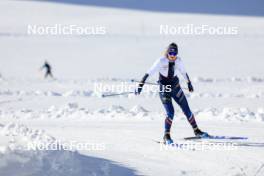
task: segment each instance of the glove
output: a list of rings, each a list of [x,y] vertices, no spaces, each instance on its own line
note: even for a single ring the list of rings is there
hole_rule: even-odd
[[[189,92],[193,92],[194,90],[192,85],[191,82],[188,82],[188,88]]]
[[[144,83],[139,83],[139,84],[136,90],[135,89],[135,94],[138,95],[140,94],[143,88]]]
[[[138,95],[140,94],[142,90],[146,80],[147,79],[149,75],[146,73],[138,85],[138,87],[135,91],[135,94]]]

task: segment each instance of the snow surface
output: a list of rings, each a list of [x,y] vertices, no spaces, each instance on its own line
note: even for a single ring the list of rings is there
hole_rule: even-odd
[[[0,113],[0,176],[11,176],[15,175],[28,176],[67,176],[136,175],[209,176],[213,175],[240,176],[264,176],[264,77],[262,56],[264,55],[264,20],[258,7],[254,16],[253,11],[227,13],[223,15],[210,14],[176,13],[170,11],[130,8],[112,6],[92,6],[80,3],[60,3],[37,1],[0,1],[0,8]],[[170,41],[176,41],[180,46],[179,50],[193,83],[195,92],[191,94],[184,90],[200,128],[214,135],[237,136],[248,137],[248,140],[233,141],[236,147],[232,150],[226,150],[223,146],[218,150],[205,149],[201,150],[193,149],[189,150],[173,147],[166,149],[156,142],[162,139],[163,131],[164,112],[157,93],[145,89],[139,97],[132,94],[103,98],[102,94],[110,92],[98,92],[93,88],[96,83],[107,85],[117,85],[121,83],[132,85],[130,79],[140,79],[155,59],[161,56],[165,47]],[[27,24],[53,25],[57,23],[62,24],[95,25],[105,25],[108,33],[103,36],[27,36]],[[192,23],[198,25],[204,24],[213,25],[230,25],[239,27],[239,34],[234,36],[199,36],[187,35],[165,36],[159,34],[159,24],[175,25]],[[175,119],[173,123],[172,136],[177,143],[185,143],[184,137],[193,136],[193,132],[180,109],[175,105]],[[62,145],[57,141],[97,144],[101,146],[101,150],[89,149],[38,150],[28,149],[28,145],[36,143]],[[39,69],[46,58],[53,67],[56,80],[43,80],[43,73]],[[209,146],[210,140],[205,143],[189,142],[198,146]],[[251,16],[238,16],[249,12]],[[182,88],[186,88],[185,82],[181,81]],[[155,76],[148,81],[155,82]]]

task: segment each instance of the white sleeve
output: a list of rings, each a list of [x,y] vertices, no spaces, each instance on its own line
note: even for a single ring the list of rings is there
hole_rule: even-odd
[[[182,61],[181,58],[177,58],[179,59],[178,62],[178,69],[179,71],[187,82],[189,81],[189,78],[188,78],[186,70]]]
[[[149,70],[148,69],[147,74],[149,74],[149,76],[150,76],[159,71],[160,69],[160,64],[161,66],[160,61],[160,59],[157,59],[153,64]]]

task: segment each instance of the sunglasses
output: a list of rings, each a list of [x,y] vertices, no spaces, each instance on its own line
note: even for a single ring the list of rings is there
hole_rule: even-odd
[[[175,56],[178,54],[175,52],[169,52],[168,55]]]

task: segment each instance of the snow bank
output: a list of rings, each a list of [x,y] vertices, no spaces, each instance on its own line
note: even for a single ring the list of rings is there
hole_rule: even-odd
[[[115,117],[140,118],[144,117],[148,118],[150,113],[150,112],[141,106],[137,105],[131,108],[132,109],[127,109],[123,107],[118,105],[114,105],[106,108],[100,108],[92,111],[88,109],[83,107],[79,107],[78,103],[69,103],[60,107],[52,106],[46,109],[42,110],[25,109],[21,109],[16,111],[8,111],[0,110],[0,118],[6,118],[11,119],[9,118],[20,119],[44,119],[48,118],[53,119],[67,118],[74,119],[82,119],[96,117],[98,116],[103,117]]]
[[[24,125],[15,123],[9,123],[1,127],[1,134],[5,136],[17,137],[21,137],[26,142],[35,142],[50,143],[55,142],[55,138],[51,136],[46,134],[44,130],[40,130],[36,129],[35,130],[31,129]]]
[[[264,77],[249,76],[247,77],[239,77],[223,78],[215,78],[211,77],[213,78],[207,77],[200,77],[198,76],[193,78],[193,82],[211,83],[220,82],[232,83],[233,82],[243,82],[250,83],[254,82],[255,83],[263,83],[264,81]]]
[[[119,93],[114,91],[112,92],[99,92],[94,88],[94,84],[102,84],[107,87],[108,86],[123,84],[136,87],[138,85],[133,83],[128,79],[106,78],[99,78],[92,80],[86,80],[86,84],[84,80],[59,80],[52,82],[44,82],[40,80],[35,80],[31,83],[30,80],[8,80],[7,85],[2,87],[0,91],[0,96],[5,96],[22,97],[26,96],[37,97],[84,97],[93,97],[102,98],[102,94]],[[249,89],[239,89],[235,92],[224,92],[220,90],[215,90],[211,92],[195,92],[189,95],[185,95],[191,98],[255,98],[259,99],[264,98],[264,93],[263,88],[259,87],[253,91]],[[198,83],[207,87],[212,85],[218,83],[225,87],[233,82],[235,87],[243,85],[247,85],[250,83],[254,83],[254,86],[262,86],[262,83],[264,83],[264,78],[251,76],[252,77],[244,77],[218,78],[196,77],[192,78],[192,81],[196,84]],[[158,97],[158,91],[146,91],[146,89],[143,89],[142,97]],[[33,87],[29,89],[27,85],[25,89],[10,89],[9,83],[11,85],[15,84],[17,88],[18,86],[31,84]],[[50,90],[43,90],[39,89],[40,84],[44,87],[52,86],[53,88]],[[133,98],[134,96],[130,94],[125,95],[115,96],[116,98],[121,97]],[[186,82],[182,82],[183,88]],[[65,87],[65,89],[60,89],[60,87]],[[151,83],[156,81],[150,81]],[[145,87],[148,87],[147,83]],[[75,86],[75,88],[71,87]]]
[[[118,93],[116,92],[110,92],[112,93],[106,92],[101,92],[101,93],[90,90],[86,91],[87,90],[72,90],[63,92],[55,91],[38,91],[40,90],[34,91],[20,91],[2,90],[4,91],[0,91],[0,95],[3,96],[12,96],[17,97],[30,96],[34,96],[55,97],[92,97],[103,98],[102,95],[103,94],[107,93],[105,94]],[[245,92],[232,93],[212,92],[194,92],[191,94],[186,94],[187,97],[192,99],[195,98],[248,98],[253,99],[251,98],[263,99],[264,97],[264,91],[257,91],[253,92],[249,92],[251,93]],[[143,92],[140,97],[159,97],[158,92],[150,91],[146,92],[144,89]],[[125,97],[128,98],[134,98],[134,95],[118,95],[120,96],[115,96],[115,98]]]
[[[11,137],[8,146],[1,146],[0,151],[0,176],[16,176],[19,172],[19,175],[24,176],[66,176],[85,176],[89,175],[93,176],[99,175],[103,176],[128,174],[129,175],[134,175],[134,170],[115,164],[111,161],[99,158],[90,157],[83,155],[76,151],[64,150],[28,150],[26,145],[31,142],[31,143],[36,141],[44,143],[51,143],[57,140],[53,137],[48,135],[42,130],[33,130],[29,128],[24,125],[14,123],[10,123],[6,125],[0,125],[0,139],[2,135],[3,136]]]
[[[15,176],[19,173],[20,176],[84,176],[116,176],[124,174],[127,175],[135,175],[133,170],[116,164],[108,160],[93,157],[89,157],[82,155],[77,152],[65,151],[34,151],[16,150],[12,150],[8,148],[3,152],[4,153],[0,152],[0,176]]]
[[[80,119],[84,120],[91,118],[114,118],[149,119],[160,119],[164,117],[163,113],[157,111],[151,112],[147,110],[142,106],[136,105],[129,109],[119,105],[114,105],[109,107],[96,109],[97,110],[90,110],[87,108],[79,107],[78,103],[72,102],[74,103],[69,103],[60,107],[52,106],[47,109],[42,110],[24,109],[19,110],[15,111],[8,111],[0,110],[0,118],[11,119],[9,118],[20,119],[75,119],[73,120]],[[264,122],[264,108],[258,108],[255,112],[247,108],[232,108],[226,107],[221,109],[211,108],[197,109],[193,111],[199,119],[212,120],[218,119],[219,120],[232,121],[247,122],[249,121]],[[182,117],[182,119],[185,119],[184,115],[179,109],[175,109],[175,117]]]
[[[208,109],[199,110],[195,110],[195,113],[197,117],[207,119],[215,119],[215,118],[228,121],[237,121],[244,122],[253,121],[260,122],[264,122],[264,112],[263,108],[260,108],[255,112],[252,111],[247,108],[224,108],[220,110],[219,110],[215,108],[206,108]]]

